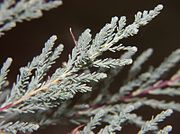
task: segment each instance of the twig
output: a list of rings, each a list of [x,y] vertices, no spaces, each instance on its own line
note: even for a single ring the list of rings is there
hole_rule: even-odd
[[[142,90],[137,90],[133,92],[128,95],[124,96],[121,96],[118,101],[126,101],[133,98],[134,97],[143,96],[149,94],[149,92],[154,91],[152,90],[156,90],[160,88],[164,88],[170,85],[175,82],[180,80],[180,77],[175,77],[177,78],[172,78],[169,80],[162,81],[164,80],[159,81],[152,86],[146,89]],[[106,105],[112,104],[112,103],[108,103],[106,102],[102,104],[97,104],[91,105],[90,104],[88,108],[78,112],[78,114],[83,113],[83,112],[88,110],[90,109],[94,109],[102,107]],[[113,102],[113,103],[117,103],[118,102]]]
[[[70,33],[74,43],[75,43],[75,46],[78,46],[77,42],[74,35],[72,31],[72,28],[70,26],[69,31],[70,29]]]
[[[19,99],[14,102],[12,102],[3,107],[0,108],[0,112],[4,112],[3,111],[8,109],[21,103],[24,101],[25,101],[31,97],[39,93],[40,92],[44,92],[48,90],[50,85],[55,84],[60,82],[60,80],[58,77],[57,79],[50,82],[45,85],[44,86],[37,89],[33,90],[27,94],[23,96]]]

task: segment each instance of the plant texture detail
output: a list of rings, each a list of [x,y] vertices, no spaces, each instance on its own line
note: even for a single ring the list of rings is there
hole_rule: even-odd
[[[68,57],[67,61],[63,62],[52,74],[47,73],[60,57],[64,49],[64,45],[55,43],[58,39],[56,35],[51,36],[45,43],[44,47],[39,55],[35,57],[25,66],[20,68],[15,83],[10,83],[7,79],[11,64],[15,63],[17,59],[8,58],[2,65],[0,72],[0,133],[14,134],[21,133],[31,133],[39,129],[53,124],[70,123],[77,125],[70,133],[73,134],[112,134],[119,133],[125,125],[132,124],[139,128],[138,134],[144,134],[150,132],[161,134],[167,134],[172,131],[172,126],[168,125],[160,129],[159,123],[164,121],[168,117],[175,111],[180,112],[180,103],[173,101],[169,101],[157,99],[154,96],[166,95],[171,97],[180,95],[179,87],[180,83],[180,71],[178,67],[180,60],[180,48],[171,53],[159,66],[155,67],[150,66],[144,71],[143,66],[149,59],[153,52],[152,48],[147,49],[141,54],[135,58],[134,57],[137,51],[137,46],[127,46],[120,43],[121,40],[137,34],[142,26],[144,26],[154,19],[164,7],[160,4],[150,11],[137,12],[133,22],[128,24],[125,16],[119,17],[115,16],[93,37],[90,29],[86,29],[76,40],[71,30],[71,34],[74,42],[74,47]],[[42,10],[48,10],[62,4],[61,0],[44,1],[46,0],[4,0],[0,7],[0,35],[15,26],[16,22],[21,22],[24,20],[28,20],[42,16]],[[154,116],[147,121],[142,118],[143,117],[135,112],[143,106],[147,106],[156,109],[162,109],[162,112]],[[128,70],[127,77],[123,77],[123,83],[116,92],[111,93],[111,85],[117,75],[123,72],[126,67],[130,69]],[[119,54],[119,58],[106,57],[106,52]],[[176,69],[176,72],[169,77],[163,77],[172,69]]]

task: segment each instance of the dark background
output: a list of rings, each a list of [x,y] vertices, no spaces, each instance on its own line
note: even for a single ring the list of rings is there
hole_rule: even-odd
[[[177,0],[110,0],[112,1],[104,0],[64,0],[64,4],[61,6],[48,12],[44,12],[44,16],[38,19],[29,22],[25,21],[24,23],[18,23],[16,27],[11,30],[6,32],[4,36],[0,38],[0,63],[2,64],[8,56],[14,59],[13,65],[11,67],[11,72],[9,75],[9,79],[11,82],[15,80],[19,67],[23,66],[35,56],[40,53],[45,41],[53,34],[58,35],[58,43],[62,42],[65,46],[65,50],[58,64],[62,61],[66,60],[68,54],[71,50],[74,45],[71,36],[69,32],[69,28],[71,27],[76,38],[87,28],[91,28],[93,35],[100,30],[102,26],[106,23],[110,21],[111,17],[116,16],[120,16],[125,15],[129,23],[133,21],[134,15],[137,11],[149,10],[154,8],[158,4],[160,3],[164,5],[164,8],[161,14],[149,24],[141,29],[138,35],[129,38],[124,41],[126,45],[134,45],[138,47],[139,53],[146,49],[152,47],[155,51],[152,57],[151,63],[156,66],[162,61],[163,57],[167,56],[174,50],[180,46],[180,2]],[[173,134],[179,134],[180,132],[179,124],[180,120],[180,114],[175,112],[171,119],[167,120],[166,124],[173,124],[174,128],[173,130]],[[53,126],[48,128],[49,131],[45,130],[40,133],[42,133],[63,134],[69,132],[72,128],[72,126],[56,127]],[[124,133],[132,134],[136,133],[134,129],[130,129]]]

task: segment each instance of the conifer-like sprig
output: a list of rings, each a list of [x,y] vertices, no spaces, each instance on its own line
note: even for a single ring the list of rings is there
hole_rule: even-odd
[[[120,40],[137,34],[140,27],[145,25],[160,13],[163,7],[162,5],[159,5],[152,10],[148,11],[138,12],[135,16],[134,22],[130,24],[126,24],[126,17],[113,17],[110,23],[106,24],[93,39],[90,29],[86,29],[80,36],[77,41],[74,37],[71,31],[75,45],[68,57],[67,62],[55,70],[53,74],[49,76],[48,72],[51,67],[60,56],[64,48],[62,44],[55,46],[55,42],[57,38],[55,35],[49,38],[42,50],[41,54],[35,57],[24,67],[20,67],[20,72],[8,95],[4,96],[7,98],[1,103],[0,110],[0,130],[5,133],[30,132],[36,130],[41,126],[57,123],[63,117],[67,118],[71,122],[75,122],[81,124],[71,132],[72,134],[79,133],[85,134],[92,133],[97,129],[99,134],[109,133],[110,134],[121,131],[123,125],[130,123],[141,127],[140,134],[150,131],[157,131],[158,129],[158,123],[162,121],[172,113],[172,109],[180,112],[180,103],[160,101],[153,99],[149,99],[147,95],[157,95],[161,94],[174,96],[179,94],[178,90],[180,77],[178,72],[167,80],[163,80],[163,75],[180,62],[180,53],[179,48],[175,51],[158,67],[154,69],[151,68],[146,72],[141,73],[142,66],[152,54],[153,50],[149,49],[141,54],[135,61],[129,71],[128,77],[124,79],[124,83],[117,93],[112,94],[109,89],[114,77],[123,70],[125,65],[131,64],[133,56],[138,49],[134,46],[125,46],[122,44],[118,44]],[[12,17],[7,18],[12,23],[5,25],[2,20],[2,28],[20,21],[26,19],[39,16],[44,8],[49,9],[60,4],[62,1],[49,1],[55,3],[50,6],[44,1],[39,1],[34,15],[24,11],[14,21]],[[165,110],[154,118],[149,121],[144,121],[142,117],[133,112],[144,105]],[[0,87],[2,92],[7,89],[7,75],[12,59],[8,58],[1,68],[0,77]],[[31,4],[30,0],[26,3],[23,0],[13,6],[13,1],[8,0],[4,7],[5,10],[9,6],[13,9],[19,9],[23,4]],[[106,51],[115,52],[125,52],[119,58],[101,57]],[[93,90],[99,90],[99,95],[95,96],[95,100],[89,101],[91,94],[85,93]],[[158,134],[171,132],[171,127],[167,126],[157,132]],[[79,92],[79,99],[75,104],[70,101]],[[103,86],[98,88],[97,83],[103,83]],[[18,120],[17,116],[22,116],[22,120]],[[27,116],[32,117],[32,120],[25,118]],[[50,115],[46,116],[47,110]],[[52,110],[53,107],[57,108]],[[38,2],[35,0],[32,2]],[[168,93],[173,91],[173,93]],[[82,105],[82,100],[84,101]],[[88,124],[89,117],[90,119]]]
[[[32,19],[38,18],[42,16],[42,11],[45,10],[49,10],[58,6],[62,4],[62,1],[60,0],[2,0],[0,4],[0,36],[4,35],[4,31],[5,32],[15,27],[17,22],[23,22],[24,20],[28,20],[28,21]]]

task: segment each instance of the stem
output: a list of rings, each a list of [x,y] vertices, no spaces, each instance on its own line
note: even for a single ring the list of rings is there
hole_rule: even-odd
[[[180,77],[176,77],[176,78],[173,77],[169,80],[164,80],[166,81],[160,80],[160,81],[156,83],[152,86],[142,91],[143,90],[136,90],[136,91],[131,93],[127,96],[123,96],[119,98],[119,101],[125,101],[130,99],[134,97],[140,96],[144,95],[143,96],[154,90],[161,89],[159,88],[164,88],[170,85],[175,82],[180,80]],[[89,108],[86,109],[82,111],[79,111],[76,115],[76,116],[80,114],[89,109],[94,109],[102,107],[108,104],[109,103],[103,103],[105,104],[100,104],[90,105]],[[70,134],[79,134],[80,131],[78,130],[84,126],[85,125],[80,125],[78,126],[74,129],[72,130]],[[140,92],[141,91],[143,92]]]
[[[72,31],[72,28],[68,29],[70,30],[70,33],[72,37],[73,41],[76,47],[77,46],[78,46],[77,42],[74,35]]]
[[[26,94],[19,99],[14,102],[12,102],[8,104],[3,107],[0,108],[0,112],[4,112],[3,111],[8,109],[19,104],[33,96],[39,93],[40,92],[47,91],[48,90],[50,85],[55,84],[61,81],[60,80],[58,77],[57,79],[50,82],[45,85],[44,86],[37,89],[33,90],[30,92]]]
[[[176,77],[178,78],[174,78],[169,80],[162,81],[162,80],[156,83],[152,86],[146,89],[141,92],[141,90],[138,90],[132,93],[131,96],[131,97],[145,95],[154,90],[167,87],[167,86],[172,85],[170,84],[180,80],[180,77]]]
[[[156,83],[152,86],[142,91],[143,90],[136,90],[136,91],[131,93],[127,96],[123,96],[119,98],[119,101],[125,101],[130,99],[134,97],[147,95],[150,92],[154,90],[161,89],[159,88],[164,88],[170,85],[171,85],[171,83],[175,82],[180,80],[180,77],[175,77],[177,78],[172,78],[169,80],[162,81],[162,80]],[[85,109],[85,111],[89,109],[94,109],[102,107],[108,104],[106,103],[102,104],[100,104],[90,105],[88,109]],[[84,126],[85,125],[80,125],[78,126],[74,129],[72,131],[70,134],[79,134],[80,131],[78,130]],[[82,113],[81,112],[83,113],[84,109],[83,111],[79,111],[78,114],[78,115]],[[140,92],[141,91],[143,92]]]
[[[152,86],[146,89],[142,90],[137,90],[134,92],[130,93],[130,94],[125,96],[121,96],[118,101],[126,101],[133,98],[134,97],[143,96],[149,94],[149,92],[153,91],[154,90],[161,89],[159,88],[164,88],[171,85],[173,83],[180,80],[180,77],[175,77],[177,78],[172,78],[169,80],[164,80],[166,81],[161,80],[156,83]],[[89,109],[94,109],[102,107],[106,105],[112,104],[110,103],[104,103],[102,104],[98,104],[90,105],[89,108],[86,109],[78,112],[79,113],[80,113]]]
[[[11,103],[5,106],[0,108],[0,112],[1,112],[13,106],[13,103]]]

